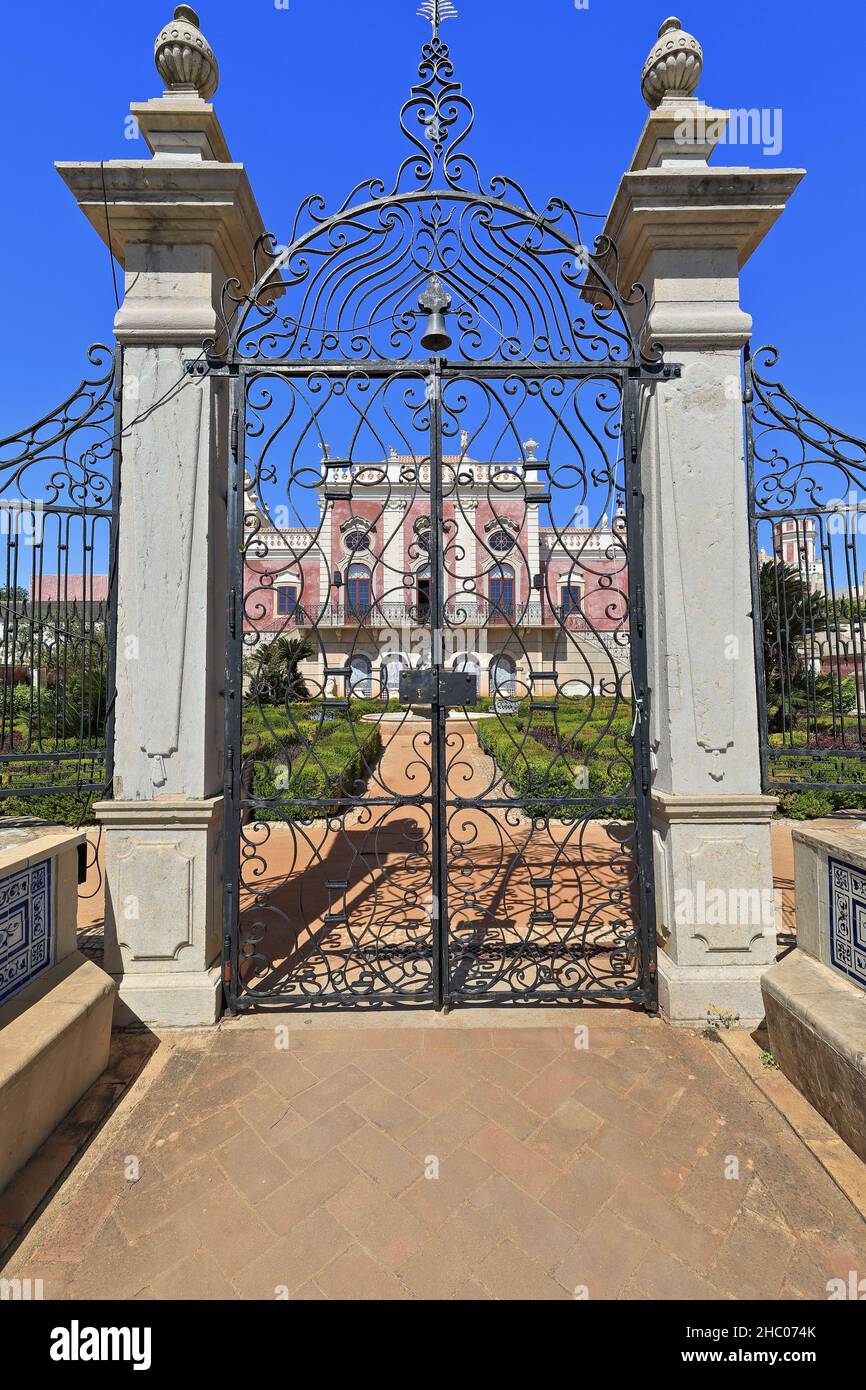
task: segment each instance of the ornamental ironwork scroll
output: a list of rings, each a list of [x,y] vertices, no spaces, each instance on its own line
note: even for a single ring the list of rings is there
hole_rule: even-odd
[[[645,339],[646,295],[640,286],[622,285],[617,247],[562,198],[534,207],[521,185],[501,174],[485,181],[468,147],[474,116],[438,30],[443,10],[435,5],[416,83],[399,117],[409,148],[393,180],[364,179],[333,212],[319,195],[304,200],[283,243],[268,233],[253,247],[250,292],[231,280],[223,290],[221,331],[190,370],[232,377],[226,750],[227,843],[224,966],[229,1007],[442,1007],[618,999],[655,1007],[641,512],[636,412],[638,385],[672,371]]]

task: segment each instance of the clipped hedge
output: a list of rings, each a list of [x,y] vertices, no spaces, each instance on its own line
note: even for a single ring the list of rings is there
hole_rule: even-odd
[[[816,751],[826,753],[828,757],[810,759],[796,750],[816,749],[816,742],[803,731],[797,730],[779,734],[770,734],[768,741],[771,749],[780,751],[770,755],[769,766],[770,775],[781,782],[788,776],[818,782],[846,781],[852,785],[841,791],[823,790],[819,787],[780,792],[778,815],[798,820],[806,820],[828,816],[839,810],[848,809],[866,810],[866,763],[853,757],[846,757],[844,745],[835,745],[831,736],[819,736]]]
[[[94,792],[77,790],[79,777],[94,781],[101,775],[100,766],[92,757],[102,749],[85,747],[81,752],[81,761],[55,762],[48,752],[32,751],[32,760],[3,765],[0,769],[0,789],[9,791],[9,795],[0,797],[0,817],[33,817],[64,826],[92,825],[96,822],[92,810],[93,803],[103,799],[110,793],[107,787]],[[32,795],[16,794],[16,787],[28,782],[50,786],[69,786],[69,791],[36,792]],[[50,745],[53,751],[78,751],[80,747],[78,740],[66,738]]]
[[[576,792],[575,779],[568,769],[563,759],[558,759],[532,737],[516,727],[518,722],[514,717],[504,717],[500,720],[483,720],[475,726],[480,747],[492,757],[503,775],[521,798],[526,798],[526,810],[529,815],[553,815],[555,810],[550,801],[574,796]]]
[[[70,792],[66,793],[35,794],[31,796],[12,796],[0,798],[0,817],[34,817],[58,825],[74,827],[92,825],[96,823],[92,808],[94,802],[104,798],[105,793]]]
[[[340,810],[339,798],[356,796],[379,757],[382,746],[381,732],[377,724],[359,726],[335,723],[332,732],[327,732],[326,724],[311,746],[299,752],[289,771],[288,780],[284,780],[286,765],[284,758],[257,760],[253,769],[252,784],[252,801],[256,803],[255,818],[263,821],[308,822]],[[329,805],[312,808],[286,805],[286,801],[328,801]]]

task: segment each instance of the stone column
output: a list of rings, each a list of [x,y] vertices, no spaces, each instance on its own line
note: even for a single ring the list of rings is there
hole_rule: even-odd
[[[652,109],[605,226],[621,251],[621,286],[643,283],[650,297],[646,341],[660,343],[668,363],[681,364],[681,377],[643,388],[640,432],[645,514],[646,603],[651,699],[652,799],[661,1010],[675,1023],[705,1021],[709,1004],[738,1013],[743,1024],[762,1017],[760,977],[777,950],[769,826],[776,799],[761,794],[745,478],[741,353],[750,336],[751,318],[740,306],[739,271],[783,210],[804,172],[790,169],[709,168],[707,160],[726,127],[729,113],[705,107],[692,96],[700,74],[701,50],[696,41],[668,20],[644,70],[643,92]]]
[[[226,476],[229,424],[226,380],[191,377],[184,367],[216,333],[218,296],[228,276],[248,283],[254,242],[263,227],[243,166],[232,162],[209,97],[216,86],[216,63],[185,13],[171,29],[182,29],[181,43],[158,40],[156,62],[169,87],[163,97],[130,108],[153,158],[56,166],[84,212],[125,269],[125,295],[114,324],[123,350],[123,437],[119,533],[116,738],[113,798],[95,808],[105,830],[106,906],[106,967],[118,981],[121,1017],[157,1025],[214,1023],[221,1009],[219,964],[222,862],[223,701],[226,598]],[[194,46],[197,68],[183,63],[182,44]]]

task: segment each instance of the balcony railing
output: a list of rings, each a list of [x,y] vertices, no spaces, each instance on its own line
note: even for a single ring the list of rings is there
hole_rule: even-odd
[[[453,629],[478,629],[486,627],[510,627],[519,628],[563,625],[570,631],[580,631],[614,647],[627,646],[627,621],[614,630],[599,630],[589,622],[583,610],[567,605],[553,607],[536,601],[520,605],[492,606],[484,598],[468,595],[464,598],[449,597],[445,606],[446,625]],[[432,612],[428,605],[376,603],[364,612],[345,604],[332,603],[311,611],[298,604],[291,614],[280,614],[271,626],[294,626],[298,628],[336,628],[361,626],[369,628],[423,628],[431,626]]]
[[[432,620],[432,609],[427,605],[374,603],[369,610],[361,611],[344,604],[332,603],[315,612],[309,613],[299,605],[291,615],[284,615],[284,620],[299,627],[319,627],[368,626],[401,628],[405,626],[428,627]],[[450,597],[445,606],[446,623],[450,626],[459,627],[511,626],[542,626],[542,605],[538,602],[509,606],[496,606],[468,595],[466,599]],[[548,608],[544,622],[551,623],[552,616]]]

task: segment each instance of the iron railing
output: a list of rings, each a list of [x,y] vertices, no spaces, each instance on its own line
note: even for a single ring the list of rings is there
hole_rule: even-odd
[[[866,804],[866,550],[861,539],[866,531],[866,442],[836,429],[812,413],[783,386],[766,375],[779,358],[774,348],[763,348],[745,358],[745,387],[748,497],[760,747],[763,783],[766,791],[808,789],[850,794],[845,804]],[[853,789],[863,786],[863,801],[849,797]]]
[[[97,344],[88,351],[93,370],[55,410],[0,443],[0,802],[51,794],[79,797],[106,792],[112,777],[114,664],[114,579],[116,571],[116,518],[120,449],[120,354]]]

